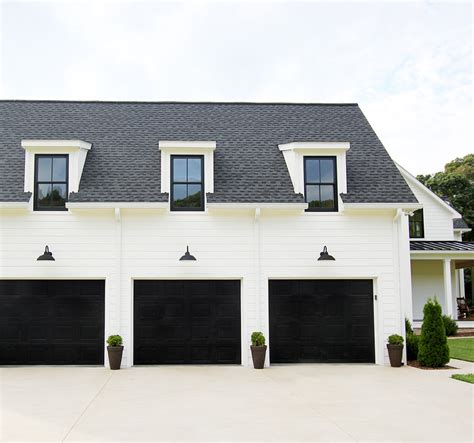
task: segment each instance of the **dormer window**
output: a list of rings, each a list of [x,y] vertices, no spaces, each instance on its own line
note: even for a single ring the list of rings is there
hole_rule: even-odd
[[[66,210],[65,206],[68,195],[68,155],[48,154],[35,154],[35,161],[34,196],[34,210],[49,211]]]
[[[283,154],[294,189],[295,193],[303,194],[308,205],[307,212],[336,212],[344,210],[344,206],[340,194],[347,193],[346,154],[350,147],[349,142],[315,142],[294,142],[278,145],[280,150]]]
[[[308,211],[337,211],[337,185],[336,162],[336,157],[328,156],[306,156],[304,159],[304,176],[305,200],[308,204]]]
[[[204,157],[197,155],[171,155],[171,210],[176,211],[204,211]]]
[[[31,208],[36,211],[66,211],[69,193],[78,192],[82,174],[88,151],[92,148],[92,144],[81,140],[22,140],[21,145],[25,151],[24,191],[33,193],[33,197],[30,202]]]
[[[424,238],[424,226],[423,213],[423,209],[419,209],[414,211],[412,216],[409,216],[409,234],[410,238]]]
[[[214,193],[214,152],[217,145],[216,141],[178,141],[160,140],[158,144],[161,155],[161,193],[170,193],[170,211],[205,211],[206,195]]]

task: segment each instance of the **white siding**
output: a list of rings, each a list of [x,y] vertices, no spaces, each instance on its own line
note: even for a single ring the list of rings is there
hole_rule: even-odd
[[[423,320],[423,308],[428,298],[432,298],[436,297],[442,308],[443,314],[446,314],[446,302],[444,286],[443,261],[439,259],[433,260],[423,260],[411,260],[412,274],[413,304],[414,316],[415,320]],[[460,296],[460,289],[458,277],[459,273],[455,268],[452,260],[451,263],[451,284],[453,314],[453,318],[457,318],[457,303],[456,298]]]
[[[415,196],[419,202],[423,205],[424,227],[424,240],[455,240],[453,225],[453,214],[449,209],[418,182],[415,183],[415,179],[411,177],[401,171]]]
[[[113,211],[70,211],[62,213],[37,213],[8,210],[1,214],[1,278],[106,278],[106,335],[119,332],[125,339],[124,365],[133,363],[133,279],[233,278],[242,280],[242,363],[248,365],[250,356],[248,350],[250,332],[260,329],[268,336],[268,280],[274,278],[365,278],[374,280],[374,290],[378,297],[374,305],[376,328],[376,357],[378,363],[387,362],[385,344],[387,335],[402,332],[399,281],[398,233],[393,211],[375,211],[363,213],[320,214],[273,212],[263,210],[257,219],[254,211],[189,213],[175,213],[153,210],[123,210],[117,219]],[[56,262],[36,262],[47,243],[54,255]],[[325,244],[336,262],[318,262],[317,257]],[[179,262],[179,257],[184,253],[186,244],[197,258],[197,262]]]

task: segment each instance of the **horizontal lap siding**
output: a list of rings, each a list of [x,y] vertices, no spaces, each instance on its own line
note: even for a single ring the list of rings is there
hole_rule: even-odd
[[[443,207],[441,203],[436,201],[433,196],[429,195],[426,191],[422,191],[418,187],[412,186],[412,190],[420,203],[423,205],[424,225],[424,239],[429,240],[454,240],[453,221],[453,217],[449,210]]]
[[[242,335],[243,347],[247,349],[250,333],[258,327],[268,334],[268,279],[277,277],[286,278],[359,278],[378,277],[376,289],[380,304],[380,331],[386,335],[399,328],[398,267],[394,243],[393,212],[387,211],[384,215],[316,214],[272,215],[263,209],[260,218],[260,280],[256,279],[257,265],[255,215],[253,211],[234,213],[179,213],[121,210],[122,255],[119,276],[117,223],[112,210],[101,212],[69,212],[57,214],[22,213],[18,211],[1,213],[1,277],[6,278],[71,278],[106,277],[106,330],[113,334],[119,330],[124,337],[126,346],[124,360],[129,365],[131,361],[133,298],[132,278],[174,278],[233,278],[242,280]],[[45,243],[49,245],[57,261],[53,263],[36,262],[36,258],[42,253]],[[336,258],[336,262],[326,263],[316,261],[324,244]],[[179,257],[185,253],[186,244],[197,258],[197,262],[180,262]],[[251,358],[243,348],[242,359],[244,363]],[[261,296],[257,304],[257,292]]]

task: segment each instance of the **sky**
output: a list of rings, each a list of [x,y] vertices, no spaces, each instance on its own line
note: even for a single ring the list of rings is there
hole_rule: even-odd
[[[233,101],[358,103],[393,159],[414,174],[435,172],[443,169],[445,163],[474,151],[472,143],[472,79],[473,65],[472,42],[473,10],[471,1],[352,2],[208,1],[163,2],[159,1],[28,1],[0,0],[0,99],[19,99],[179,101]]]

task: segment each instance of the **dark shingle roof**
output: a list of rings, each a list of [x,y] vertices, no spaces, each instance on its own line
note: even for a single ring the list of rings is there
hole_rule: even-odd
[[[459,218],[453,220],[453,228],[456,229],[469,229],[469,227],[465,221],[461,218]]]
[[[92,143],[93,147],[88,154],[81,181],[79,193],[70,195],[71,201],[167,201],[168,195],[160,193],[160,153],[157,146],[159,140],[217,140],[215,155],[215,193],[207,196],[209,202],[303,202],[303,196],[294,192],[286,165],[278,144],[302,141],[339,141],[350,142],[351,148],[347,155],[347,170],[348,192],[343,198],[346,203],[414,203],[416,199],[357,105],[301,104],[126,102],[0,101],[0,201],[25,201],[29,197],[23,193],[24,152],[20,145],[21,139],[79,139]]]
[[[451,251],[474,252],[474,242],[448,241],[410,241],[410,251]]]

